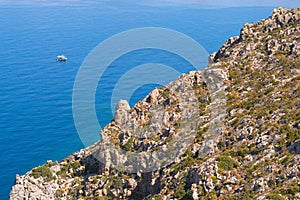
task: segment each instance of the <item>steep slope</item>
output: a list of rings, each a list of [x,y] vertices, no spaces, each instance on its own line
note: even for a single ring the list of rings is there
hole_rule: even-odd
[[[50,161],[46,164],[36,168],[22,176],[18,176],[10,194],[10,199],[211,199],[300,199],[300,56],[300,9],[279,9],[274,10],[271,17],[256,24],[245,24],[239,36],[231,38],[215,53],[209,56],[214,63],[203,72],[190,72],[164,87],[156,89],[130,109],[126,101],[122,101],[118,104],[114,120],[101,131],[103,141],[73,154],[59,163]],[[121,152],[158,152],[170,144],[181,145],[172,139],[177,138],[188,138],[186,145],[172,152],[181,156],[172,160],[172,156],[160,164],[157,158],[151,168],[142,161],[149,153],[131,160],[124,157]],[[114,144],[119,151],[106,151],[109,147],[102,144]],[[211,85],[210,77],[218,80]],[[184,125],[187,119],[191,127]],[[141,133],[138,137],[132,133]]]

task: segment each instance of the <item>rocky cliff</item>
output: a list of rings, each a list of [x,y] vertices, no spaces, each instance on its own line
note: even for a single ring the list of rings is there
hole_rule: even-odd
[[[103,129],[101,133],[103,140],[87,148],[73,154],[60,162],[48,161],[45,165],[37,167],[22,176],[17,175],[15,183],[10,192],[10,199],[180,199],[300,199],[300,37],[300,9],[285,9],[279,8],[274,10],[272,16],[255,24],[245,24],[239,36],[230,38],[218,51],[209,57],[214,62],[205,71],[195,71],[181,76],[175,81],[161,88],[155,89],[144,99],[131,108],[126,101],[120,101],[117,107],[114,120]]]

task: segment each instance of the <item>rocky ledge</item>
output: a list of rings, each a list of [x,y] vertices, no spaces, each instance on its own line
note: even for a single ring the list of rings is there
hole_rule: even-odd
[[[218,51],[210,56],[214,63],[202,72],[196,71],[183,75],[177,80],[161,88],[155,89],[144,99],[131,108],[125,100],[118,104],[114,120],[103,129],[101,133],[103,140],[87,148],[73,154],[60,162],[48,161],[45,165],[37,167],[22,176],[17,175],[15,185],[11,188],[10,199],[23,199],[196,199],[300,199],[300,63],[299,53],[300,49],[300,9],[287,9],[279,8],[274,10],[272,16],[257,23],[245,24],[239,36],[230,38]],[[172,140],[180,136],[190,138],[188,145],[178,151],[178,158],[151,166],[158,168],[148,169],[145,163],[123,156],[122,152],[138,152],[142,153],[164,151],[165,145],[178,144]],[[207,73],[223,80],[214,85],[210,85],[210,77]],[[117,151],[107,151],[105,155],[100,153],[107,150],[103,144],[112,144]],[[184,119],[193,119],[193,127],[183,126]],[[195,137],[189,137],[193,132]]]

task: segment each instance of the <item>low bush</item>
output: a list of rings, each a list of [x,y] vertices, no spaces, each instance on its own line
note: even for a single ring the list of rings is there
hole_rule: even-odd
[[[220,169],[225,170],[231,170],[236,167],[237,167],[237,164],[231,157],[223,155],[220,155],[217,160],[218,162],[217,164]]]
[[[35,178],[43,177],[47,181],[53,180],[54,178],[51,172],[49,167],[44,165],[33,169],[30,175],[31,176]]]

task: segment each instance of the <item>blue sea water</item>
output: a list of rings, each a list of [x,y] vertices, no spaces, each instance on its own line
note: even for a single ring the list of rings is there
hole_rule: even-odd
[[[82,62],[92,49],[102,41],[115,34],[132,28],[151,27],[162,27],[176,30],[189,36],[198,42],[210,53],[217,51],[227,38],[238,35],[241,27],[246,22],[254,22],[271,15],[273,7],[231,8],[210,8],[175,6],[144,6],[132,3],[122,3],[121,1],[96,3],[91,0],[85,3],[73,5],[37,5],[33,4],[23,5],[0,5],[0,160],[0,199],[7,199],[10,189],[14,182],[15,174],[23,174],[32,168],[42,164],[49,160],[59,160],[84,147],[77,134],[72,115],[72,92],[76,74]],[[96,94],[96,107],[101,126],[111,121],[110,98],[114,85],[121,75],[135,66],[145,63],[153,62],[171,65],[184,74],[193,68],[183,59],[166,52],[150,49],[133,52],[123,56],[112,64],[104,74],[103,79],[104,86]],[[156,85],[150,84],[144,86],[135,92],[130,102],[131,106],[153,89]],[[63,53],[68,57],[68,61],[64,63],[55,62],[55,57]],[[93,143],[99,139],[99,130],[94,130],[94,138],[89,142]]]

